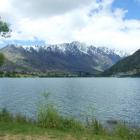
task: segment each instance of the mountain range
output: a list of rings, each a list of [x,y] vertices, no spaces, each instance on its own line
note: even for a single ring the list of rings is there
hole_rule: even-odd
[[[108,76],[140,76],[140,48],[139,50],[135,52],[135,53],[130,56],[127,57],[122,60],[121,60],[114,65],[103,73],[103,75]]]
[[[128,55],[127,54],[123,52],[110,49],[103,47],[96,47],[92,45],[86,45],[86,44],[75,41],[75,42],[59,44],[42,46],[26,46],[12,45],[8,45],[1,49],[0,50],[1,53],[3,53],[6,59],[4,64],[0,69],[0,71],[9,72],[29,72],[27,73],[34,72],[39,72],[46,73],[51,71],[52,72],[64,72],[77,73],[82,72],[92,74],[96,74],[100,73],[109,68],[120,60],[126,57]]]

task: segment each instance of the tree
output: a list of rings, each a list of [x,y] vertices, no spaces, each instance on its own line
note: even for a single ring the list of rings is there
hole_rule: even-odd
[[[2,21],[1,16],[0,19],[0,37],[5,37],[5,38],[10,36],[10,34],[8,34],[12,31],[9,29],[9,26],[6,22]],[[5,58],[3,54],[1,52],[0,54],[0,67],[4,62]]]
[[[6,22],[2,21],[1,16],[0,18],[0,36],[4,37],[7,38],[5,37],[10,37],[10,33],[11,31],[8,24]]]
[[[3,54],[1,52],[0,54],[0,67],[4,62],[5,58]]]

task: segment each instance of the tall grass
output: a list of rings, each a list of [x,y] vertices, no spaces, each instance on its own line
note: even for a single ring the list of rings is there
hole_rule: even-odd
[[[20,114],[16,114],[15,116],[10,113],[6,108],[3,108],[0,112],[0,122],[5,122],[20,123],[29,123],[27,124],[32,123],[33,123],[33,120],[30,119]]]
[[[60,115],[56,108],[52,105],[48,105],[45,109],[45,106],[38,111],[37,121],[33,121],[19,114],[15,116],[11,115],[6,109],[1,110],[0,113],[0,122],[12,123],[21,124],[26,124],[40,127],[41,128],[48,128],[45,130],[51,129],[63,131],[68,132],[72,132],[82,134],[80,135],[86,134],[102,136],[109,136],[124,140],[140,140],[140,129],[136,129],[130,128],[124,123],[119,123],[112,131],[108,131],[108,129],[103,127],[103,125],[96,119],[91,120],[93,121],[89,121],[85,124],[73,118],[64,117]]]
[[[90,131],[93,131],[91,132],[97,135],[105,135],[106,133],[106,131],[102,124],[95,118],[94,117],[91,121],[91,122],[86,123],[89,125],[87,125]]]
[[[58,111],[54,105],[50,105],[51,104],[47,105],[43,105],[39,108],[37,118],[37,122],[38,126],[46,128],[51,128],[63,130],[75,130],[79,131],[84,130],[84,125],[79,121],[73,118],[64,117],[60,115]]]
[[[115,135],[120,137],[125,140],[125,139],[128,140],[140,140],[140,129],[138,128],[132,128],[128,127],[125,123],[119,123],[114,130],[114,133]]]
[[[36,118],[37,118],[36,121],[34,121],[30,119],[28,119],[20,114],[18,114],[15,116],[11,115],[6,109],[2,109],[0,112],[0,122],[9,122],[23,124],[31,124],[38,127],[43,128],[51,129],[60,130],[68,132],[74,131],[72,132],[78,132],[81,134],[87,134],[103,136],[112,136],[120,138],[124,140],[140,140],[140,129],[134,129],[129,127],[124,123],[120,123],[111,131],[110,131],[106,128],[95,118],[93,118],[90,122],[87,118],[87,120],[86,124],[83,124],[82,122],[75,119],[71,117],[64,117],[60,114],[55,106],[46,102],[44,103],[43,103],[39,106]],[[45,94],[45,98],[47,99],[48,98],[48,94]]]
[[[13,115],[12,115],[8,112],[6,108],[3,108],[0,112],[0,121],[2,122],[6,122],[13,121]]]
[[[60,123],[60,117],[56,109],[51,105],[45,106],[46,105],[42,106],[41,106],[38,111],[37,124],[42,127],[47,128],[59,128],[61,124]]]

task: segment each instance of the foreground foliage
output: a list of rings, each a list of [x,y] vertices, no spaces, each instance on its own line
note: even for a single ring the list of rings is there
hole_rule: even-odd
[[[124,124],[123,123],[119,123],[115,128],[110,131],[106,128],[104,128],[102,124],[98,121],[94,119],[86,124],[84,124],[72,118],[64,117],[61,116],[56,109],[51,105],[49,105],[45,108],[41,108],[38,112],[37,120],[35,121],[26,118],[19,114],[15,116],[14,116],[5,109],[1,110],[0,115],[0,134],[14,134],[27,135],[32,135],[30,136],[39,135],[48,137],[48,134],[52,135],[56,138],[65,139],[65,137],[70,136],[74,139],[94,139],[101,140],[99,139],[108,140],[139,140],[140,138],[140,130],[138,129],[133,129],[128,127]]]
[[[40,103],[38,107],[38,110],[36,116],[36,120],[30,119],[20,114],[13,115],[5,109],[0,110],[0,139],[9,139],[2,136],[14,136],[13,140],[14,139],[22,139],[22,137],[26,138],[28,140],[28,139],[29,138],[25,136],[30,136],[30,139],[47,139],[53,139],[58,140],[56,139],[64,140],[62,139],[71,140],[77,140],[75,139],[84,140],[140,140],[140,129],[138,128],[132,128],[128,127],[125,123],[119,123],[115,121],[108,121],[111,123],[115,123],[115,125],[111,129],[105,128],[94,116],[92,120],[86,119],[86,123],[82,123],[81,121],[77,120],[72,117],[67,117],[61,116],[56,107],[50,103],[46,102],[50,94],[45,92],[43,95],[45,99],[44,102]],[[14,135],[19,135],[19,137],[18,138]],[[39,136],[43,137],[39,138]]]

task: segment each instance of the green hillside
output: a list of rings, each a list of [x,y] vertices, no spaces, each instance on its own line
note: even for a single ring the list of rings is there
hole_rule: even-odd
[[[109,69],[104,72],[103,75],[106,76],[140,76],[140,49],[137,51],[132,55],[125,58],[114,65]]]

